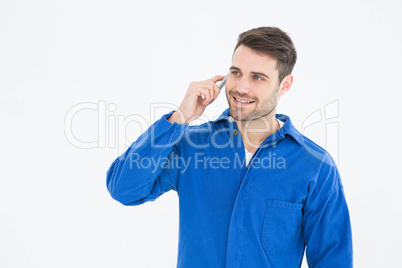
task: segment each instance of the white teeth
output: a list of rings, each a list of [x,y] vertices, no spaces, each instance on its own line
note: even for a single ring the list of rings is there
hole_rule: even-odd
[[[237,101],[241,103],[251,103],[248,101],[240,100],[236,98],[235,97],[236,101]]]

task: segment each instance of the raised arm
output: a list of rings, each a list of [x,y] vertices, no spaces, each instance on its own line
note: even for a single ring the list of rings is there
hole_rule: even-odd
[[[176,165],[168,165],[173,162],[180,163],[180,161],[172,161],[176,158],[180,156],[179,142],[183,135],[188,123],[197,118],[204,112],[205,108],[213,102],[219,94],[220,90],[215,83],[223,79],[225,76],[216,76],[212,78],[204,81],[191,83],[181,104],[178,110],[165,115],[144,132],[128,149],[125,153],[116,159],[112,164],[107,172],[107,188],[113,198],[125,205],[138,205],[148,201],[154,200],[162,194],[172,189],[178,191],[178,185],[179,167]]]

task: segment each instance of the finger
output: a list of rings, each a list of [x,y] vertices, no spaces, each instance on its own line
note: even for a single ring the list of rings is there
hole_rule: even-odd
[[[220,91],[218,86],[214,83],[210,83],[209,85],[208,83],[208,89],[209,89],[212,100],[212,101],[216,99]]]
[[[207,88],[199,88],[198,91],[197,96],[202,96],[203,94],[204,98],[202,101],[202,104],[205,105],[207,105],[211,100],[211,93],[209,89]]]
[[[210,81],[214,83],[215,83],[224,79],[226,77],[221,75],[217,75],[213,77],[207,80]]]
[[[214,84],[213,91],[214,89],[214,100],[217,98],[221,91],[219,87],[217,86],[219,85]]]
[[[206,90],[207,88],[210,94],[211,99],[208,102],[208,104],[215,100],[217,96],[216,88],[217,88],[219,92],[219,87],[214,83],[212,82],[208,82],[210,83],[205,84]]]

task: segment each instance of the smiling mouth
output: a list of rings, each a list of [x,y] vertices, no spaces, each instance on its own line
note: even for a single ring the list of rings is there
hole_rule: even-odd
[[[236,104],[241,105],[247,105],[255,102],[256,101],[252,101],[242,100],[237,98],[233,96],[233,100],[234,99]]]

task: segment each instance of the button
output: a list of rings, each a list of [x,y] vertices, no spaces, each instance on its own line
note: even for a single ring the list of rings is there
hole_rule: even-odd
[[[233,133],[235,134],[233,135],[237,135],[238,134],[238,130],[236,128]]]

